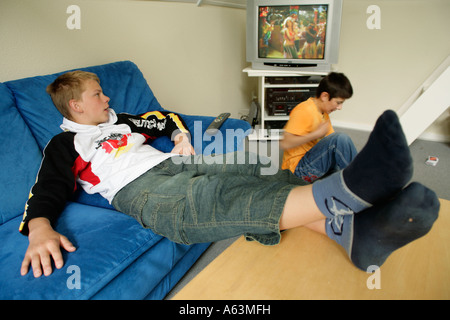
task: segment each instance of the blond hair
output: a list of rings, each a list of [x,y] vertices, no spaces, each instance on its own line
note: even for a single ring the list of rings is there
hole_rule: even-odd
[[[71,120],[71,115],[69,105],[69,101],[73,99],[76,100],[81,100],[81,96],[85,89],[85,82],[88,80],[93,80],[101,83],[97,75],[93,73],[79,70],[76,71],[72,71],[61,75],[53,82],[47,86],[46,91],[50,96],[55,106],[62,115],[67,119]]]

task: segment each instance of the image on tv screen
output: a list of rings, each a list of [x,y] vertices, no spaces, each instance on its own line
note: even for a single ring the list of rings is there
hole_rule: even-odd
[[[258,58],[289,59],[324,59],[325,45],[325,39],[327,23],[328,5],[298,5],[296,6],[263,6],[259,7],[258,31]]]

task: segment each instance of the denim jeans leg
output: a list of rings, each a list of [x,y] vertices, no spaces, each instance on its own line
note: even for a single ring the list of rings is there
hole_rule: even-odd
[[[260,176],[256,165],[221,163],[208,163],[200,156],[168,159],[122,189],[113,200],[113,204],[118,210],[135,218],[145,227],[176,242],[187,244],[216,241],[244,234],[248,239],[252,239],[264,244],[271,245],[278,243],[280,239],[279,222],[287,196],[298,184],[288,183],[291,179],[296,182],[302,181],[289,173],[280,173],[280,180]]]
[[[299,162],[295,170],[295,175],[302,178],[303,180],[311,183],[329,173],[335,171],[342,170],[353,160],[357,153],[357,151],[350,137],[343,133],[334,133],[322,139],[310,150],[306,154]]]

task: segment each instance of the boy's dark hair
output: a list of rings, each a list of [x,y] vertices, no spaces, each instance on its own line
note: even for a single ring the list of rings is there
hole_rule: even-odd
[[[319,98],[322,93],[325,92],[329,94],[329,101],[333,98],[338,98],[349,99],[353,94],[353,89],[351,84],[349,80],[343,73],[332,72],[324,78],[320,82],[316,92],[316,97]]]

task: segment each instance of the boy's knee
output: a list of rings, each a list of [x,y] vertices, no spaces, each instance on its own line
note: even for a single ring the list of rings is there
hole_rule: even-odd
[[[354,144],[352,139],[347,134],[343,133],[334,133],[334,145],[339,149],[343,148],[347,148],[349,147],[353,149],[354,148]]]
[[[340,142],[341,143],[353,143],[351,137],[344,133],[335,133],[335,137],[336,141]]]

